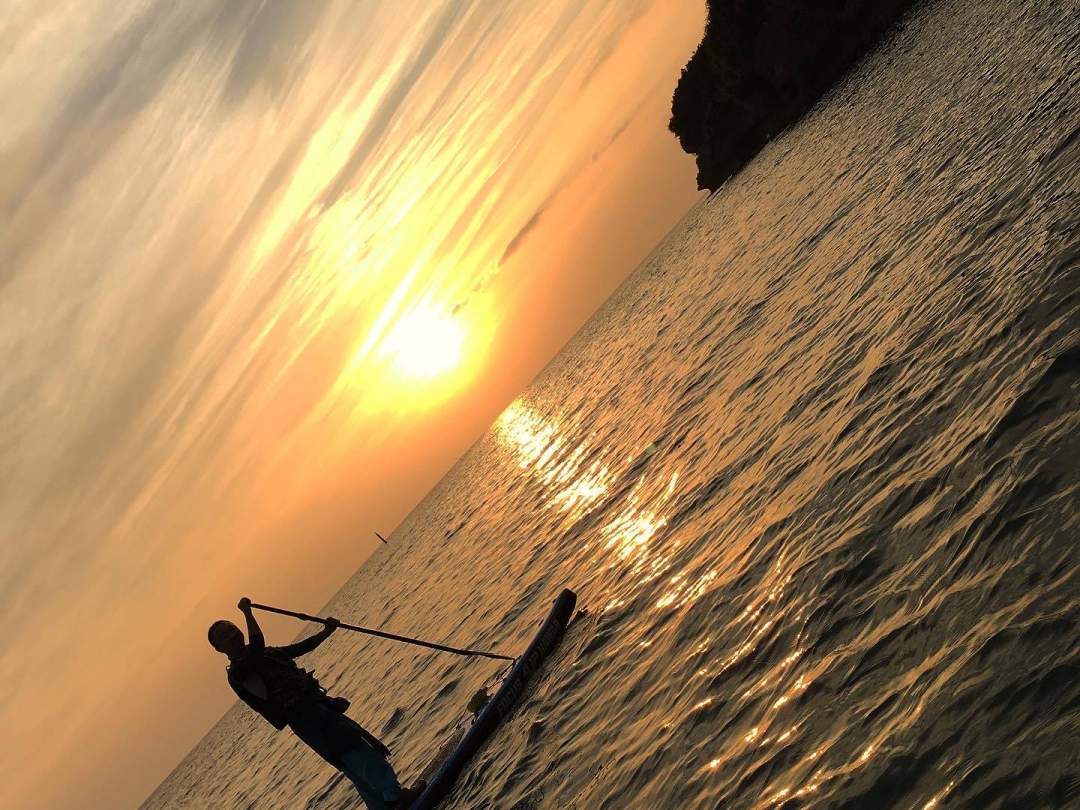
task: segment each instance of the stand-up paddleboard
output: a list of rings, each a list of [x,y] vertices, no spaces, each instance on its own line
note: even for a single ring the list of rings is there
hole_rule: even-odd
[[[560,594],[547,618],[525,652],[518,658],[506,680],[480,713],[469,730],[432,778],[426,789],[410,806],[409,810],[432,810],[449,794],[456,780],[468,762],[499,725],[513,710],[527,683],[562,639],[576,605],[576,594],[567,588]]]

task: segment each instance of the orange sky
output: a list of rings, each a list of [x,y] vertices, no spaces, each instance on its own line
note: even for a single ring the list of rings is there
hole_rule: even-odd
[[[134,806],[161,780],[233,701],[204,637],[208,621],[230,612],[240,594],[315,611],[373,549],[372,531],[392,529],[697,198],[692,164],[665,129],[678,71],[701,37],[702,0],[392,0],[306,4],[233,1],[15,0],[0,31],[0,339],[6,370],[0,385],[0,684],[0,807]]]

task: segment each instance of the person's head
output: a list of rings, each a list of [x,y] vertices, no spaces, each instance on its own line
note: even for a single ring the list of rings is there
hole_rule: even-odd
[[[235,657],[242,653],[245,647],[245,641],[243,633],[235,624],[226,620],[218,620],[211,625],[208,632],[208,639],[211,645],[218,651],[225,654],[231,658]]]

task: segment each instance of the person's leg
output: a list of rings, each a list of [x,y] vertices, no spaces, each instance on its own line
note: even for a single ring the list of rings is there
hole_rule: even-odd
[[[370,810],[397,810],[403,798],[409,799],[411,795],[403,790],[393,769],[387,761],[385,749],[374,747],[378,742],[351,718],[332,709],[323,701],[292,706],[290,724],[296,734],[313,750],[349,778]]]
[[[341,769],[351,781],[370,810],[386,810],[397,808],[402,797],[402,788],[393,769],[387,761],[366,742],[340,755]]]
[[[396,807],[402,797],[402,788],[393,769],[386,759],[388,752],[367,732],[357,723],[346,715],[334,712],[327,716],[323,728],[323,732],[339,763],[339,768],[348,776],[371,810],[379,810]]]

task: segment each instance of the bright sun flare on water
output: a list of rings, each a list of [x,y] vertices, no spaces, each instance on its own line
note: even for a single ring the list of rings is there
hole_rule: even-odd
[[[394,369],[405,377],[417,379],[429,379],[445,373],[457,367],[462,359],[465,333],[460,320],[453,315],[435,307],[421,305],[403,315],[384,340],[381,349],[381,354],[389,359]]]

